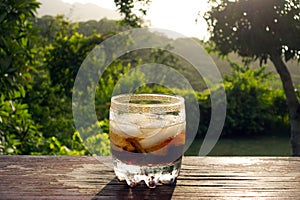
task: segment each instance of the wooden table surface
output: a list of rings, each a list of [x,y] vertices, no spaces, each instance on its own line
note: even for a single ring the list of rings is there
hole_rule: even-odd
[[[144,185],[139,185],[134,188],[130,188],[123,182],[119,182],[115,177],[112,169],[110,157],[74,157],[52,156],[0,156],[0,199],[116,199],[229,199],[300,199],[300,157],[184,157],[183,162],[182,169],[175,185],[170,186],[166,185],[160,186],[154,189],[149,189]]]

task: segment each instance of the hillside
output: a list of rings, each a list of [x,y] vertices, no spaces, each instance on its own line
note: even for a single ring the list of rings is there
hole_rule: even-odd
[[[93,19],[95,20],[99,20],[104,18],[118,20],[116,19],[120,19],[120,15],[117,11],[104,8],[97,6],[98,5],[87,3],[89,4],[83,4],[77,3],[73,4],[65,3],[60,0],[38,0],[41,4],[40,8],[38,10],[38,17],[41,17],[45,15],[49,15],[54,16],[58,14],[56,13],[62,14],[67,18],[72,21],[85,21]]]
[[[300,63],[298,63],[295,61],[289,61],[287,64],[288,68],[290,72],[294,83],[297,89],[300,90]],[[231,68],[229,64],[225,61],[215,55],[211,55],[216,64],[223,75],[228,74],[230,74],[231,70]],[[266,66],[266,70],[271,71],[277,76],[277,73],[275,68],[271,61],[268,60],[267,64],[264,66]],[[232,54],[231,56],[230,54],[230,59],[238,63],[241,63],[241,58],[234,54]],[[254,68],[259,68],[260,66],[258,61],[250,65]]]

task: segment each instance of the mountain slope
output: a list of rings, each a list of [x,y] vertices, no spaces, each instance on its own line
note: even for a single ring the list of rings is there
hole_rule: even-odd
[[[58,14],[62,14],[67,18],[72,21],[86,21],[91,19],[98,20],[103,19],[101,18],[113,19],[115,20],[120,19],[120,15],[117,11],[104,8],[97,6],[98,5],[87,3],[89,4],[83,4],[77,3],[73,4],[65,3],[60,0],[38,0],[41,4],[39,9],[38,10],[38,16],[40,17],[46,15],[50,15],[54,16]]]

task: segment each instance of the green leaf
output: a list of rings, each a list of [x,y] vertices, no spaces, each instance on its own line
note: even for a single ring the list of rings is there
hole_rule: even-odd
[[[21,96],[21,92],[19,91],[14,90],[14,98],[20,98]]]
[[[0,23],[4,20],[7,15],[7,13],[5,11],[4,13],[0,15]]]
[[[24,87],[20,87],[20,92],[22,97],[25,98],[25,91]]]

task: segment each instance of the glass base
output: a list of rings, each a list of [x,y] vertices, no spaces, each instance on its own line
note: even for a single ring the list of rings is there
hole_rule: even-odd
[[[179,174],[179,173],[181,166],[181,162],[182,158],[181,157],[175,161],[169,164],[165,165],[146,166],[132,165],[123,162],[113,156],[113,158],[114,170],[117,177],[120,181],[124,181],[125,180],[130,187],[133,187],[140,183],[144,183],[150,188],[154,188],[159,184],[173,184]]]

